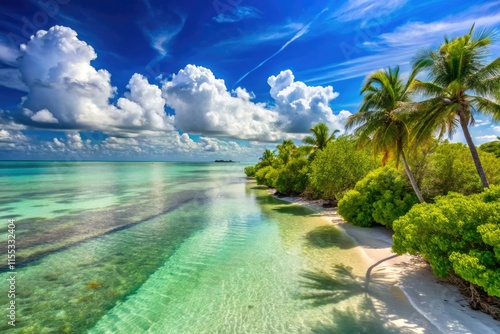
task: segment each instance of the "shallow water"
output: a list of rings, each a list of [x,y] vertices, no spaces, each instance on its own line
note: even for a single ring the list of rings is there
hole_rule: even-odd
[[[386,320],[377,316],[363,320],[357,315],[375,313],[377,308],[365,294],[352,293],[342,301],[314,307],[301,297],[306,292],[301,275],[306,270],[331,272],[334,264],[346,264],[352,267],[354,275],[363,276],[367,265],[352,241],[322,219],[314,216],[311,211],[276,200],[243,176],[243,165],[202,163],[0,162],[0,205],[2,249],[6,249],[7,219],[16,218],[17,273],[16,278],[16,328],[11,328],[5,320],[0,323],[0,330],[15,333],[322,333],[345,329],[364,328],[371,333],[388,331]],[[2,284],[0,290],[1,310],[7,308],[7,284]],[[9,276],[4,262],[0,263],[2,283]],[[399,291],[393,291],[393,299],[402,299]],[[342,311],[333,312],[340,305]]]

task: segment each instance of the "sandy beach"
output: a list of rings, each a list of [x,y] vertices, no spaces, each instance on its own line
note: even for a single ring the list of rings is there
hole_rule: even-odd
[[[404,255],[383,262],[372,270],[371,281],[376,283],[377,277],[382,277],[385,282],[389,281],[403,293],[413,307],[403,313],[408,314],[408,318],[392,317],[390,307],[383,311],[392,323],[410,333],[429,333],[428,326],[420,327],[411,322],[417,312],[430,322],[438,333],[475,333],[488,334],[500,333],[500,323],[488,315],[470,308],[456,287],[436,277],[427,263],[417,256]],[[353,239],[362,254],[366,257],[368,262],[373,264],[395,254],[391,250],[392,242],[391,231],[382,227],[363,228],[355,226],[344,221],[334,208],[322,208],[323,200],[311,201],[295,197],[280,197],[281,200],[310,208],[320,216],[340,229],[347,235]],[[402,314],[400,308],[397,314]],[[377,273],[384,273],[378,276]]]

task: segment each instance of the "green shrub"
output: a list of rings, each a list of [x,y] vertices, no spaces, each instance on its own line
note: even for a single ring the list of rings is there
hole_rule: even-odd
[[[421,255],[429,262],[437,276],[446,277],[453,273],[481,287],[491,296],[500,297],[500,186],[493,186],[483,193],[467,196],[455,193],[437,198],[434,204],[423,203],[416,205],[404,216],[394,222],[393,249],[398,254],[409,253],[413,255]]]
[[[256,172],[256,170],[254,166],[249,166],[245,167],[244,171],[247,177],[254,177]]]
[[[272,168],[266,173],[265,178],[266,179],[265,184],[269,187],[276,187],[275,183],[280,173],[280,171],[276,169]]]
[[[500,137],[499,140],[494,141],[483,144],[479,147],[480,149],[481,150],[485,152],[492,153],[498,158],[500,158]]]
[[[483,188],[468,147],[464,144],[458,143],[451,144],[446,142],[439,145],[434,154],[428,157],[429,161],[422,184],[422,192],[426,198],[433,198],[440,195],[445,195],[451,192],[457,192],[467,195],[481,192]],[[488,180],[492,184],[500,184],[500,160],[490,153],[479,151],[479,155]]]
[[[394,220],[407,213],[418,200],[409,186],[405,178],[402,177],[398,171],[390,167],[383,167],[369,173],[367,176],[357,183],[353,190],[350,190],[339,203],[338,208],[339,214],[347,221],[355,225],[368,227],[377,222],[391,229]]]
[[[274,186],[278,192],[284,195],[297,195],[302,193],[306,188],[308,182],[309,164],[307,159],[303,157],[300,158],[292,159],[286,166],[278,170],[278,175],[274,182]]]
[[[312,188],[320,197],[337,201],[342,198],[345,193],[354,187],[356,183],[377,166],[371,155],[367,150],[357,149],[355,140],[348,136],[341,136],[334,141],[328,144],[325,149],[318,151],[311,165],[310,181]]]
[[[255,177],[258,185],[266,185],[270,187],[274,187],[274,182],[278,175],[279,174],[278,170],[275,169],[271,166],[267,166],[260,169],[255,173]]]

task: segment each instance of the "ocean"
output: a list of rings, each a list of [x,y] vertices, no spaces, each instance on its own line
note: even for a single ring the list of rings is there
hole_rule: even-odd
[[[0,290],[1,312],[0,331],[15,333],[324,333],[349,323],[372,321],[369,328],[383,333],[385,320],[366,316],[373,307],[354,281],[342,298],[329,298],[333,293],[323,290],[327,298],[316,295],[304,285],[304,273],[331,273],[335,264],[352,266],[352,274],[362,278],[368,265],[352,240],[308,209],[281,201],[269,195],[268,191],[245,177],[242,164],[236,163],[106,162],[5,162],[0,162],[0,237],[3,247],[0,279],[2,283],[15,275],[15,296],[7,298],[11,285],[1,283]],[[15,233],[15,261],[13,269],[7,266],[7,238]],[[8,324],[9,308],[11,300],[15,300],[15,327]],[[8,229],[8,222],[14,220],[14,231]],[[362,312],[364,320],[357,317],[357,311]]]

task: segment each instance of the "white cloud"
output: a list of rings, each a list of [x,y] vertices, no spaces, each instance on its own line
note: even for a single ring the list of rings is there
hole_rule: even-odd
[[[23,130],[27,128],[24,124],[20,124],[14,120],[13,113],[9,111],[0,109],[0,128],[4,129],[5,130],[15,130],[13,131]]]
[[[363,19],[364,20],[372,18],[398,10],[406,4],[407,0],[387,0],[383,1],[377,0],[349,0],[335,12],[331,15],[337,20],[344,21],[350,21]]]
[[[55,26],[47,31],[41,30],[26,44],[21,46],[21,56],[18,61],[23,80],[29,89],[29,93],[23,104],[24,108],[32,110],[47,110],[30,117],[34,122],[59,123],[57,128],[76,129],[96,129],[108,132],[124,131],[135,132],[150,130],[174,130],[163,109],[164,104],[159,87],[149,84],[143,76],[137,74],[132,77],[127,87],[131,91],[118,100],[118,107],[110,104],[110,99],[115,96],[116,88],[111,85],[111,74],[105,70],[97,70],[90,64],[97,56],[93,48],[77,38],[77,33],[68,27]]]
[[[475,119],[475,126],[485,126],[491,124],[491,121],[486,119]]]
[[[289,38],[296,34],[304,28],[305,24],[298,22],[289,22],[291,23],[273,26],[265,26],[264,29],[257,31],[253,27],[252,31],[244,31],[239,36],[220,41],[213,46],[209,51],[220,52],[221,49],[230,50],[233,52],[240,52],[245,49],[266,43],[271,43]]]
[[[219,13],[217,16],[213,17],[213,20],[219,23],[231,23],[238,22],[245,19],[254,18],[260,18],[260,12],[256,8],[249,6],[236,6],[231,10],[227,9],[223,12]]]
[[[184,132],[223,136],[233,138],[269,141],[279,140],[281,135],[276,126],[278,116],[276,112],[264,108],[263,104],[250,102],[251,94],[240,88],[235,91],[235,96],[231,95],[222,79],[217,79],[209,69],[200,66],[188,65],[180,71],[169,81],[165,81],[162,88],[164,97],[168,105],[175,110],[175,126]]]
[[[59,123],[57,119],[56,119],[51,112],[46,109],[42,109],[34,114],[30,117],[33,121],[37,122],[46,123]]]
[[[77,38],[76,32],[69,28],[56,26],[47,31],[41,30],[26,44],[21,45],[22,56],[19,60],[19,67],[23,80],[29,86],[29,95],[22,106],[32,110],[48,109],[62,124],[72,127],[79,125],[85,128],[100,128],[104,125],[120,125],[119,116],[116,109],[110,107],[108,100],[114,96],[116,89],[110,85],[110,74],[105,70],[97,70],[89,63],[97,57],[93,48]]]
[[[19,131],[14,130],[10,130],[0,129],[0,150],[17,150],[22,149],[26,146],[28,142],[28,138]]]
[[[485,136],[481,136],[475,137],[475,139],[482,140],[497,140],[497,136],[493,135],[483,135]]]
[[[438,21],[428,22],[409,22],[397,27],[393,31],[377,35],[366,34],[356,35],[351,43],[338,44],[345,57],[345,61],[330,65],[311,69],[300,73],[306,78],[304,82],[312,84],[323,84],[365,76],[374,71],[391,66],[401,65],[403,71],[409,70],[412,58],[418,50],[424,47],[434,47],[444,40],[445,35],[452,37],[462,35],[468,32],[474,22],[477,29],[496,26],[500,24],[499,1],[473,7],[469,7],[465,12],[448,17]],[[352,3],[360,5],[373,2],[373,0],[357,0]],[[494,54],[500,52],[500,47],[493,45],[491,50]],[[369,51],[370,55],[355,57],[359,54],[366,54]],[[382,6],[387,2],[378,2]],[[362,13],[361,6],[358,13]],[[357,40],[358,36],[362,40]],[[389,5],[393,2],[389,1]]]
[[[128,151],[132,150],[136,152],[141,152],[142,150],[139,145],[138,139],[132,138],[109,137],[103,142],[103,147],[106,149],[110,149],[113,151]]]
[[[457,16],[444,20],[426,23],[422,22],[411,22],[399,27],[393,32],[382,34],[379,41],[390,47],[414,47],[416,44],[421,45],[429,45],[442,42],[445,35],[452,36],[462,35],[468,32],[474,23],[477,27],[489,27],[498,25],[500,22],[500,14],[496,13],[491,15],[468,17],[464,15]]]
[[[409,66],[410,62],[416,51],[416,49],[400,49],[392,48],[373,55],[365,56],[348,60],[344,62],[309,70],[302,73],[307,79],[305,82],[313,84],[324,84],[346,80],[354,78],[363,77],[370,73],[389,66],[404,65]]]
[[[84,144],[81,137],[79,133],[68,133],[66,134],[67,138],[67,141],[68,145],[71,149],[78,150],[82,149],[84,146]]]
[[[175,110],[175,126],[184,132],[251,140],[270,141],[280,140],[285,137],[284,132],[299,133],[307,133],[312,126],[319,122],[324,122],[333,128],[342,128],[346,118],[350,113],[344,110],[338,115],[334,115],[329,103],[338,96],[331,86],[322,87],[318,86],[311,87],[300,81],[294,81],[294,75],[290,70],[282,71],[279,75],[269,77],[270,93],[275,102],[275,106],[269,107],[264,104],[251,102],[255,95],[239,87],[231,94],[227,89],[223,80],[217,79],[209,69],[200,66],[188,65],[169,81],[165,81],[162,90],[168,105]]]
[[[60,141],[58,138],[54,138],[53,141],[56,146],[57,147],[61,149],[61,150],[65,150],[66,146],[64,142]]]
[[[17,57],[19,57],[19,50],[18,50],[7,45],[0,41],[0,62],[11,66],[15,66]]]
[[[169,55],[168,47],[173,38],[183,29],[186,19],[187,18],[171,10],[164,11],[160,9],[152,7],[148,0],[143,0],[144,4],[146,5],[149,17],[141,24],[144,34],[149,40],[151,47],[158,52],[158,58],[161,59]]]
[[[294,81],[294,76],[291,70],[284,70],[279,75],[268,77],[268,83],[271,87],[270,94],[275,100],[277,110],[280,116],[280,121],[284,131],[294,133],[306,133],[315,124],[321,122],[325,123],[332,129],[342,129],[346,118],[351,114],[347,111],[342,111],[338,116],[334,115],[329,103],[337,97],[338,93],[333,91],[333,86],[308,86],[304,83],[300,81]]]
[[[189,137],[186,133],[180,134],[176,132],[166,132],[156,137],[144,136],[132,138],[108,137],[97,150],[104,155],[115,156],[132,156],[135,158],[154,156],[163,159],[166,157],[174,159],[180,157],[183,159],[192,160],[225,158],[236,159],[243,157],[256,157],[260,155],[263,149],[261,145],[248,146],[240,145],[233,141],[227,141],[211,137],[200,137],[199,141],[195,141]]]
[[[21,78],[21,74],[18,69],[12,68],[3,68],[1,69],[0,70],[0,85],[9,88],[13,89],[27,92],[28,90],[27,86],[22,82]]]
[[[290,39],[285,43],[274,53],[262,61],[257,65],[238,79],[235,84],[236,85],[250,74],[262,66],[271,59],[278,55],[279,54],[283,51],[292,43],[304,35],[307,34],[311,26],[324,12],[328,11],[328,8],[325,8],[311,21],[301,29]]]
[[[163,84],[162,89],[152,84],[142,75],[134,73],[127,86],[127,91],[112,104],[116,97],[116,88],[112,86],[110,73],[104,69],[98,70],[90,64],[98,56],[92,47],[79,39],[75,31],[67,27],[55,26],[47,31],[39,30],[25,45],[21,45],[18,66],[22,81],[28,92],[20,104],[22,112],[18,114],[23,123],[33,127],[51,128],[66,131],[66,137],[32,143],[19,131],[27,127],[16,122],[10,112],[0,110],[0,123],[3,129],[0,135],[1,147],[9,150],[17,148],[19,152],[31,152],[32,156],[43,153],[58,154],[74,154],[76,159],[94,156],[142,156],[208,158],[237,158],[243,156],[259,156],[264,146],[253,143],[241,145],[226,138],[244,139],[270,142],[307,132],[314,123],[324,122],[333,128],[342,128],[342,124],[350,113],[345,110],[334,116],[329,104],[338,94],[330,87],[311,87],[295,79],[290,69],[268,79],[274,101],[271,105],[253,102],[255,95],[240,86],[229,92],[224,81],[215,77],[211,70],[200,66],[188,65]],[[82,140],[79,130],[93,130],[107,135],[106,139],[92,144],[91,140]],[[175,109],[175,116],[168,116],[165,112],[165,104]],[[196,142],[187,133],[202,134]],[[174,125],[184,133],[179,135]]]
[[[173,130],[173,117],[167,117],[165,113],[165,100],[163,99],[161,90],[158,86],[149,84],[148,80],[143,76],[136,73],[131,78],[127,87],[130,91],[125,94],[125,98],[120,98],[117,102],[117,106],[127,114],[131,116],[130,122],[134,123],[134,125],[145,129],[162,130]]]

